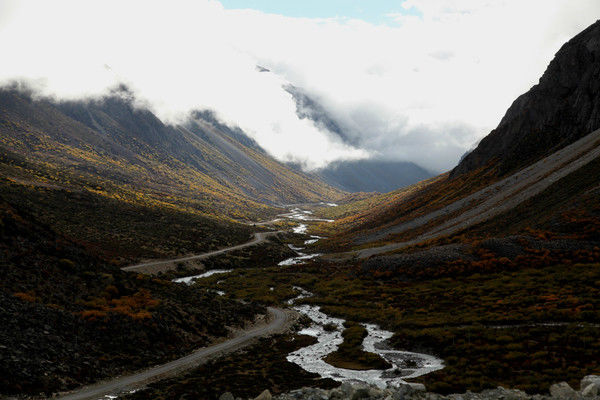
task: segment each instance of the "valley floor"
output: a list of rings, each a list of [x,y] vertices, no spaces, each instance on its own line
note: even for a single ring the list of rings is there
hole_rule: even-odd
[[[8,268],[4,270],[3,294],[14,306],[52,309],[61,318],[73,318],[66,330],[85,331],[75,348],[93,359],[101,373],[72,361],[71,369],[60,367],[54,371],[55,385],[35,376],[42,364],[16,378],[8,363],[5,367],[3,387],[7,393],[61,391],[111,376],[105,365],[115,365],[122,374],[141,369],[150,362],[169,362],[159,367],[90,387],[65,398],[81,398],[145,387],[125,398],[176,398],[192,392],[201,398],[216,398],[226,391],[253,398],[268,386],[275,395],[310,385],[331,389],[348,380],[361,380],[376,384],[424,383],[428,390],[444,394],[489,389],[500,385],[535,393],[546,393],[552,384],[564,380],[574,386],[583,376],[600,373],[600,292],[600,205],[596,177],[600,171],[595,135],[548,169],[546,160],[524,172],[531,180],[518,174],[476,192],[468,201],[460,201],[384,231],[386,240],[399,240],[391,247],[377,248],[379,236],[371,244],[363,243],[358,257],[317,257],[329,243],[324,237],[334,224],[329,217],[333,204],[295,205],[292,210],[264,223],[236,225],[236,243],[206,246],[186,257],[176,250],[185,239],[171,233],[172,243],[145,261],[123,269],[86,255],[77,244],[61,239],[45,227],[39,229],[23,221],[32,219],[26,208],[15,206],[19,194],[32,205],[42,198],[57,203],[65,194],[55,188],[25,187],[6,182],[3,224],[6,241],[22,240],[17,248],[31,247],[25,259],[6,245]],[[239,328],[269,307],[291,307],[304,315],[287,333],[271,336],[285,321],[279,317],[271,324],[193,354],[189,352],[231,332],[225,326]],[[210,352],[235,349],[260,335],[259,343],[198,366]],[[180,213],[163,211],[162,221],[179,221],[178,226],[191,231],[194,226]],[[100,330],[121,341],[118,347],[94,343]],[[66,344],[71,341],[50,327],[48,336]],[[101,203],[99,199],[88,194],[77,201]],[[542,220],[531,215],[543,208],[549,216]],[[24,353],[14,351],[12,364],[18,364]],[[133,335],[142,337],[134,346],[126,341]],[[419,238],[404,243],[402,238],[417,234]],[[46,281],[40,281],[38,266],[42,266]],[[130,221],[138,218],[128,210],[125,214]],[[9,383],[28,380],[27,387]],[[123,213],[118,201],[110,206]],[[573,202],[565,195],[581,194]],[[14,239],[13,230],[20,230],[20,239]],[[540,221],[540,225],[527,226],[528,221]],[[507,220],[512,222],[510,232],[503,222]],[[255,239],[246,241],[252,231]]]

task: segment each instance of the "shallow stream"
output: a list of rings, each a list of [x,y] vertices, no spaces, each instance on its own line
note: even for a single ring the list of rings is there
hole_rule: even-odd
[[[387,340],[392,337],[393,333],[382,329],[374,324],[363,324],[369,334],[363,341],[363,350],[380,355],[393,366],[386,370],[352,370],[334,367],[323,360],[329,353],[334,352],[343,341],[342,335],[344,319],[329,317],[321,311],[319,306],[303,304],[296,304],[301,298],[312,297],[311,293],[299,287],[293,287],[298,292],[298,296],[288,302],[296,311],[307,316],[313,323],[308,327],[303,329],[298,333],[313,336],[319,341],[311,346],[304,347],[289,354],[287,360],[296,364],[309,372],[316,373],[325,378],[329,378],[339,381],[357,381],[364,382],[382,387],[406,384],[405,379],[414,378],[443,368],[443,361],[431,355],[405,351],[393,350],[387,346]],[[308,226],[302,222],[334,222],[330,220],[311,217],[312,212],[295,208],[289,213],[282,216],[299,221],[299,225],[293,229],[293,233],[306,234]],[[303,253],[304,248],[288,245],[298,256],[280,262],[278,266],[288,266],[298,264],[321,255]],[[210,276],[214,274],[231,272],[231,270],[211,270],[199,275],[176,279],[174,282],[190,284],[195,280]],[[318,236],[311,236],[303,244],[308,245],[315,243],[322,238]],[[335,330],[325,329],[325,326],[336,326]],[[217,290],[218,294],[223,295],[225,293]],[[335,204],[326,204],[331,206]]]
[[[352,370],[334,367],[323,360],[329,353],[334,352],[343,341],[342,335],[344,319],[331,317],[321,312],[319,306],[302,304],[292,306],[296,311],[309,317],[313,323],[307,328],[303,329],[298,333],[312,336],[319,340],[316,344],[302,348],[291,353],[287,356],[287,360],[296,364],[309,372],[316,373],[325,378],[329,378],[339,381],[360,381],[379,386],[383,388],[389,385],[394,386],[407,383],[405,379],[417,377],[443,368],[443,361],[430,355],[390,349],[386,344],[386,340],[392,337],[393,333],[382,329],[374,324],[363,324],[369,334],[363,341],[363,350],[380,355],[393,366],[386,370]],[[296,298],[287,302],[291,305],[300,299],[313,295],[301,288],[295,287],[300,293]],[[337,326],[336,330],[330,331],[324,326]]]

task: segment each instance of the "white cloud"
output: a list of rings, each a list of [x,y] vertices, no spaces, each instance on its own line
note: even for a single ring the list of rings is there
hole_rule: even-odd
[[[44,93],[71,98],[100,94],[120,80],[130,85],[140,98],[150,103],[163,119],[173,120],[195,108],[211,108],[230,124],[238,125],[278,159],[304,162],[310,169],[338,159],[361,158],[374,153],[386,158],[409,160],[437,170],[450,168],[467,148],[493,128],[514,98],[535,83],[560,45],[600,16],[600,3],[596,0],[407,0],[405,6],[421,10],[422,17],[395,15],[399,26],[375,26],[361,21],[344,19],[314,20],[271,15],[249,10],[225,10],[217,1],[133,1],[24,0],[5,3],[10,17],[0,18],[1,82],[16,78],[34,80]],[[321,101],[359,145],[354,147],[296,116],[293,97],[281,87],[288,81],[303,88]],[[259,63],[275,73],[259,73],[255,67]]]

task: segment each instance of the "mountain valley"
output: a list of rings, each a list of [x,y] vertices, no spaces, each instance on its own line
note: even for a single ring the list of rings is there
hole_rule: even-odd
[[[387,399],[585,398],[600,397],[600,20],[563,45],[536,85],[516,100],[494,130],[452,170],[438,175],[411,162],[376,159],[338,161],[311,172],[273,157],[246,132],[208,110],[194,110],[178,122],[163,120],[125,84],[104,95],[75,101],[44,97],[25,84],[15,83],[0,89],[0,323],[0,398],[37,399],[272,399],[360,398]],[[283,87],[296,103],[298,119],[310,121],[345,143],[353,143],[352,135],[319,102],[294,85]]]

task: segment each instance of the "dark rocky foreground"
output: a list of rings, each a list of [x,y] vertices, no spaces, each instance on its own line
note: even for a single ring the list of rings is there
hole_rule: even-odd
[[[565,381],[551,386],[548,394],[540,394],[530,395],[520,390],[500,387],[483,391],[479,393],[468,392],[461,394],[455,394],[443,395],[427,392],[423,385],[415,384],[383,389],[358,383],[354,384],[346,383],[337,388],[331,390],[312,388],[304,388],[276,396],[272,396],[267,389],[253,400],[340,400],[344,399],[355,400],[363,399],[382,400],[553,400],[564,399],[568,400],[585,399],[600,399],[600,376],[591,375],[584,377],[581,381],[579,390],[572,389]],[[219,400],[235,400],[234,396],[230,393],[224,393]]]
[[[69,390],[81,385],[167,361],[210,343],[215,339],[229,335],[229,327],[242,327],[264,311],[264,307],[228,300],[207,291],[199,291],[185,285],[125,272],[88,253],[81,247],[38,222],[25,211],[0,200],[0,327],[0,395],[47,396],[55,392]]]

